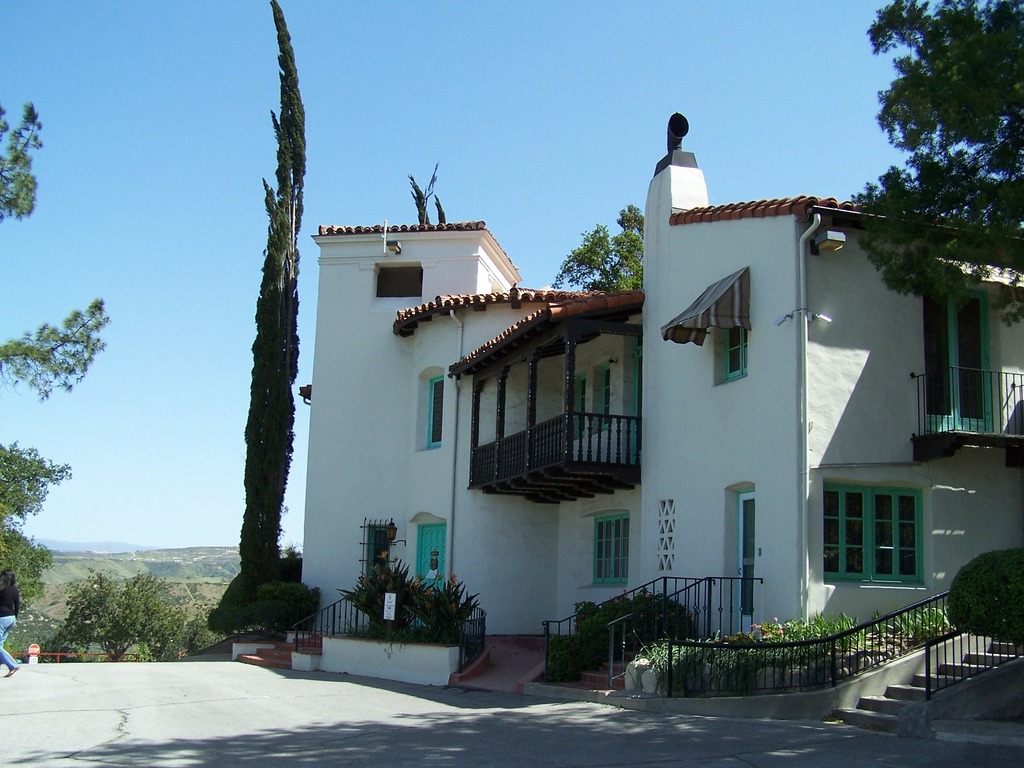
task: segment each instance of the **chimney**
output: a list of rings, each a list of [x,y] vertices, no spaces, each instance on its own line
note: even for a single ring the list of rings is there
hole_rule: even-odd
[[[669,119],[667,127],[667,153],[657,164],[654,177],[649,188],[648,207],[653,203],[652,196],[657,190],[661,205],[667,207],[668,212],[708,206],[708,196],[703,174],[698,168],[695,155],[682,149],[682,141],[689,129],[688,120],[680,113],[675,113]]]

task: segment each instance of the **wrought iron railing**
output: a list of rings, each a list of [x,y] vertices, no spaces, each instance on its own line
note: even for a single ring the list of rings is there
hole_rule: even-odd
[[[321,649],[323,637],[366,634],[369,628],[369,616],[360,610],[348,598],[342,598],[292,626],[295,651],[316,651]],[[486,611],[476,606],[469,618],[459,624],[458,633],[459,655],[459,671],[476,659],[485,648],[486,628]]]
[[[653,639],[699,639],[732,635],[749,628],[755,604],[760,601],[755,597],[756,590],[763,585],[763,579],[736,577],[706,577],[698,579],[687,579],[684,585],[671,594],[662,593],[658,599],[608,623],[608,688],[612,688],[615,680],[625,676],[624,664],[616,665],[617,660],[623,662],[631,658]]]
[[[361,611],[347,598],[342,598],[293,625],[295,651],[300,651],[320,648],[322,637],[364,633],[369,625],[369,617]]]
[[[934,434],[954,431],[1024,435],[1024,373],[956,367],[950,367],[937,374],[910,374],[917,384],[917,435]]]
[[[470,464],[470,488],[522,476],[531,471],[572,462],[596,463],[613,466],[640,467],[641,417],[588,413],[567,413],[547,420],[527,429],[472,449]]]
[[[991,638],[952,631],[925,642],[925,684],[926,700],[930,700],[935,692],[956,684],[1024,655],[1024,648],[1008,643],[995,641]]]
[[[595,669],[607,660],[610,669],[642,644],[668,637],[706,637],[721,631],[738,631],[742,618],[740,586],[760,584],[762,580],[733,577],[661,577],[599,604],[579,603],[577,612],[563,619],[543,621],[545,640],[545,680],[552,682],[579,679],[580,673],[588,669]]]
[[[485,648],[486,632],[486,612],[478,606],[474,608],[469,618],[459,623],[459,662],[458,671],[462,671],[470,664],[478,658]]]
[[[921,648],[931,639],[944,635],[949,629],[946,607],[946,592],[827,637],[789,642],[725,642],[671,641],[667,642],[663,684],[667,696],[729,696],[776,693],[829,687]]]

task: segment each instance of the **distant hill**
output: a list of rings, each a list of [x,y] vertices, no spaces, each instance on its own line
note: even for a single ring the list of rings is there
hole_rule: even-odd
[[[228,584],[240,570],[239,547],[194,547],[177,549],[131,550],[124,552],[102,551],[53,551],[53,565],[43,573],[44,595],[23,610],[12,634],[12,647],[18,647],[51,635],[66,617],[66,598],[70,586],[88,577],[90,568],[115,579],[127,580],[138,574],[151,574],[170,583],[172,595],[182,603],[199,612],[217,604]]]
[[[36,542],[55,552],[89,552],[112,553],[121,553],[152,550],[158,548],[154,547],[108,541],[100,542],[72,542],[50,539],[36,539]]]

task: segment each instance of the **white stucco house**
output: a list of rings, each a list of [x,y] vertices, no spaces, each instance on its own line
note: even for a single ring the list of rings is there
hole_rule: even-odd
[[[669,152],[657,165],[646,203],[645,291],[604,294],[520,289],[513,264],[482,222],[404,227],[320,227],[318,314],[311,387],[303,578],[330,602],[385,550],[425,577],[457,575],[482,601],[491,634],[540,634],[542,621],[570,615],[577,601],[599,601],[662,576],[753,576],[764,581],[755,601],[742,597],[749,620],[842,612],[865,618],[945,590],[961,564],[986,550],[1024,545],[1024,328],[1003,326],[994,305],[1001,284],[984,285],[962,305],[950,306],[890,292],[858,246],[862,222],[855,205],[808,197],[712,206],[694,156],[670,139]],[[385,530],[393,520],[398,533],[390,544]]]

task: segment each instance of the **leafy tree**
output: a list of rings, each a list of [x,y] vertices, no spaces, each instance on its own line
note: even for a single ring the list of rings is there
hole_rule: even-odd
[[[84,313],[75,309],[58,329],[45,323],[33,334],[25,333],[22,338],[0,343],[0,383],[11,386],[24,381],[35,390],[41,400],[47,399],[55,386],[68,392],[82,379],[95,357],[105,347],[98,334],[109,321],[102,302],[97,298]],[[22,600],[26,603],[42,593],[42,572],[53,562],[49,551],[26,538],[20,529],[27,517],[38,513],[50,487],[70,477],[70,467],[53,463],[41,457],[34,448],[23,449],[14,443],[9,446],[0,444],[0,558],[5,566],[18,572]],[[36,180],[31,171],[31,152],[43,147],[39,136],[42,125],[32,103],[24,105],[21,125],[11,134],[0,105],[0,141],[7,134],[7,152],[0,155],[0,221],[11,217],[19,219],[29,216],[34,210],[36,198]]]
[[[66,601],[68,615],[59,632],[60,639],[84,648],[96,645],[113,658],[119,658],[133,649],[148,651],[156,659],[175,658],[187,616],[183,607],[173,603],[169,596],[167,582],[150,574],[140,574],[127,581],[118,582],[91,568],[89,577],[72,587]]]
[[[410,173],[409,177],[411,188],[411,194],[417,209],[419,225],[431,225],[428,207],[429,198],[433,197],[438,218],[438,224],[446,224],[446,215],[438,198],[434,191],[439,164],[435,164],[435,168],[425,193],[419,186],[414,177]]]
[[[21,532],[21,527],[27,518],[39,512],[51,486],[70,478],[70,468],[66,465],[59,465],[45,459],[33,448],[20,448],[16,442],[8,446],[0,445],[0,562],[17,573],[22,599],[26,604],[43,593],[41,573],[53,562],[49,550],[30,541]]]
[[[643,213],[633,204],[621,210],[617,222],[622,231],[612,237],[606,225],[599,224],[590,233],[584,233],[581,245],[574,249],[564,260],[554,282],[554,287],[570,286],[589,291],[641,290],[643,286],[643,242],[644,220]]]
[[[994,269],[1013,269],[1002,276],[1010,281],[1001,298],[1006,323],[1024,320],[1024,294],[1019,278],[1024,269],[1024,240],[1020,237],[1024,216],[1024,4],[1019,0],[938,0],[896,0],[880,10],[868,32],[875,55],[901,49],[895,60],[896,76],[889,89],[879,93],[881,109],[877,120],[895,147],[909,154],[904,168],[892,167],[874,184],[869,184],[857,200],[869,215],[863,245],[888,286],[901,293],[955,298],[971,285],[992,276]]]
[[[31,171],[32,160],[29,151],[42,148],[42,144],[39,136],[42,125],[32,103],[26,103],[23,108],[22,121],[17,130],[8,134],[9,125],[4,118],[5,112],[0,105],[0,142],[6,134],[8,141],[6,154],[0,154],[0,221],[12,216],[17,219],[30,215],[34,209],[36,197],[36,180]]]
[[[240,543],[240,577],[245,600],[255,599],[257,585],[279,579],[279,543],[282,508],[293,449],[295,408],[292,387],[297,375],[299,344],[297,329],[298,300],[297,283],[299,260],[297,238],[301,225],[305,163],[304,115],[293,51],[283,12],[275,0],[271,0],[279,48],[281,114],[270,113],[278,144],[276,180],[276,191],[264,180],[265,204],[269,219],[268,236],[261,289],[256,308],[256,337],[253,347],[253,365],[249,412],[246,427],[245,506]]]
[[[58,328],[44,323],[34,334],[25,333],[22,338],[0,343],[0,382],[10,385],[23,381],[35,390],[41,400],[48,399],[54,387],[70,392],[84,377],[95,356],[106,347],[98,334],[109,322],[102,299],[95,299],[85,312],[73,310]]]

